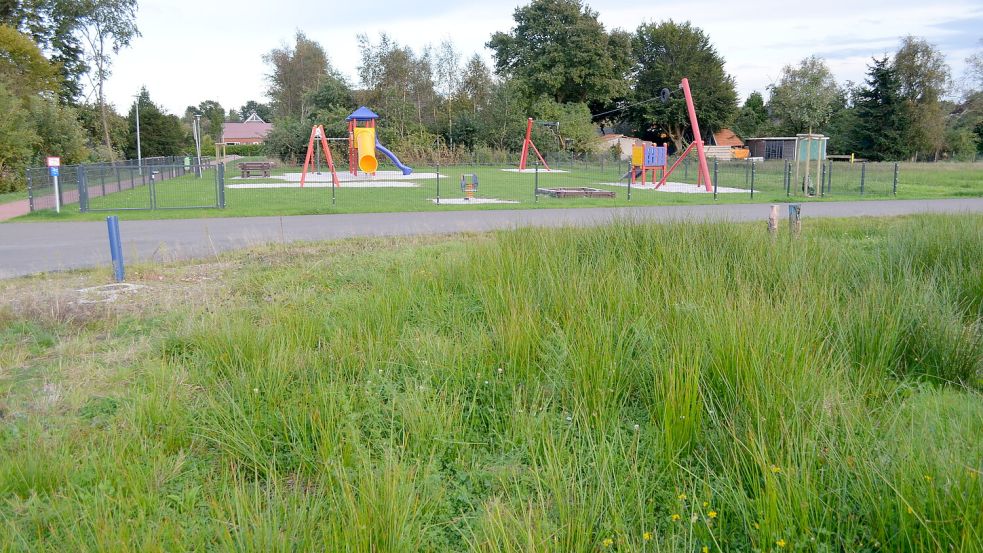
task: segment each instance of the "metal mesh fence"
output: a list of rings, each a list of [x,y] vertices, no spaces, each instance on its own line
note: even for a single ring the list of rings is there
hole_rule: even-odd
[[[662,177],[661,170],[644,174],[632,168],[629,161],[610,154],[583,155],[549,154],[544,165],[535,160],[520,172],[518,154],[477,154],[453,164],[415,163],[408,174],[382,156],[376,173],[351,172],[346,157],[337,154],[334,175],[323,158],[315,161],[305,176],[301,166],[249,159],[221,164],[206,163],[201,166],[163,161],[142,168],[127,164],[103,164],[61,168],[61,205],[81,211],[97,211],[229,207],[231,215],[247,215],[555,207],[592,207],[743,201],[774,202],[831,199],[889,198],[904,192],[909,197],[936,197],[980,194],[983,164],[910,164],[825,161],[808,165],[780,160],[709,160],[712,193],[698,184],[698,164],[694,155],[684,159],[662,186],[656,184]],[[28,174],[32,210],[54,209],[53,189],[45,168]],[[677,160],[670,157],[668,167]]]
[[[53,210],[58,208],[82,212],[114,210],[219,207],[220,182],[216,163],[204,157],[201,165],[192,162],[192,158],[182,157],[146,158],[141,166],[135,162],[103,163],[60,167],[56,199],[55,178],[50,176],[47,168],[32,168],[27,171],[28,195],[31,211]]]
[[[544,164],[531,162],[523,172],[518,170],[518,156],[499,156],[492,160],[477,158],[453,165],[416,164],[412,173],[405,175],[395,167],[382,162],[376,174],[352,173],[345,160],[336,163],[333,176],[325,163],[310,168],[302,183],[302,167],[294,165],[274,165],[267,174],[247,173],[230,164],[225,184],[228,206],[246,212],[263,207],[268,211],[310,212],[409,211],[497,206],[519,208],[536,206],[609,206],[678,203],[694,203],[699,196],[706,198],[705,188],[697,186],[698,172],[696,158],[685,158],[661,187],[652,182],[653,173],[631,175],[629,161],[605,155],[581,156],[551,154]],[[894,195],[896,164],[838,164],[823,162],[818,177],[813,164],[810,175],[795,175],[795,165],[781,161],[709,160],[711,184],[716,183],[716,199],[779,201],[789,198],[819,197],[844,198],[865,196],[886,197]],[[656,183],[663,176],[656,171]]]

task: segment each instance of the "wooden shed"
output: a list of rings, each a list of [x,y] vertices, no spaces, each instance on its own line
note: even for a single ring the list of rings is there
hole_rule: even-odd
[[[759,158],[766,160],[777,159],[782,159],[795,160],[797,137],[762,137],[760,138],[750,138],[746,140],[746,144],[750,151],[750,157]]]
[[[750,138],[745,141],[752,157],[767,160],[776,159],[780,160],[784,159],[796,161],[800,150],[804,155],[807,151],[811,154],[807,156],[810,160],[825,159],[826,153],[826,146],[830,137],[816,134],[810,135],[804,134],[792,137],[772,137]]]

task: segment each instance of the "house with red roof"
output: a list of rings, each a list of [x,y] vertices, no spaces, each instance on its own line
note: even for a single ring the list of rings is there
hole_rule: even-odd
[[[248,144],[262,144],[274,125],[264,122],[254,111],[246,120],[240,123],[224,123],[223,130],[222,143],[227,145]]]

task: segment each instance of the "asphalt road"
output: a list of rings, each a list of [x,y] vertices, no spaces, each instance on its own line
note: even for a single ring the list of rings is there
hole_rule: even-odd
[[[234,218],[209,218],[178,220],[120,221],[125,261],[162,261],[210,257],[220,252],[267,243],[338,239],[352,237],[391,236],[472,232],[529,227],[594,226],[620,219],[643,221],[693,220],[698,221],[766,221],[771,204],[720,204],[712,205],[566,209],[469,211]],[[102,222],[53,222],[49,223],[0,223],[0,279],[36,273],[110,265],[106,225]],[[804,203],[802,209],[803,217],[843,217],[890,216],[920,213],[938,213],[983,212],[983,198],[910,200]],[[781,217],[787,217],[787,209],[781,207]]]

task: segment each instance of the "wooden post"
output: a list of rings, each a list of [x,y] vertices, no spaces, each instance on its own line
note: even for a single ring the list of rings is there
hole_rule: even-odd
[[[801,230],[801,204],[789,204],[789,220],[790,236],[797,236]]]
[[[779,206],[780,205],[774,204],[770,206],[770,212],[768,220],[768,228],[769,232],[773,235],[777,233],[778,228]]]

